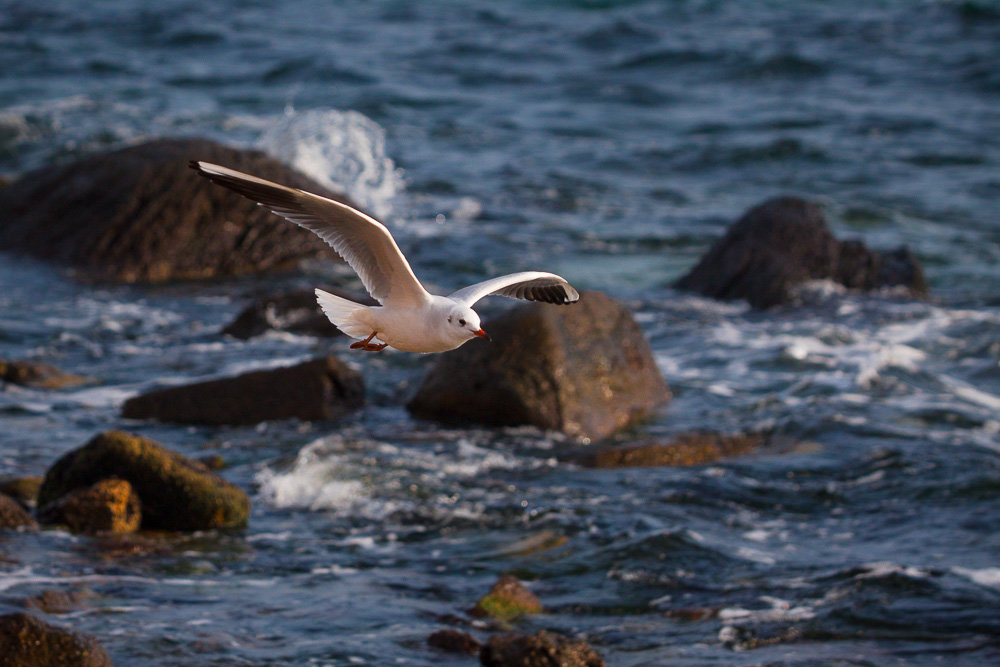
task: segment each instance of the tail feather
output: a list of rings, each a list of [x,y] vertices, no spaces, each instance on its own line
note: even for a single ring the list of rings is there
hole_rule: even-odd
[[[352,338],[361,339],[367,338],[372,332],[370,327],[357,321],[353,316],[360,311],[366,309],[367,306],[339,297],[317,288],[315,291],[319,305],[329,320],[343,332]]]

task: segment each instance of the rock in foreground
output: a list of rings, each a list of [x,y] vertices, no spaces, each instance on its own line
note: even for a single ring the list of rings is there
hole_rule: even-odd
[[[257,299],[240,313],[237,318],[223,329],[220,333],[242,339],[248,339],[262,334],[269,330],[287,331],[306,335],[330,337],[343,335],[324,314],[318,304],[315,292],[311,289],[266,296]],[[336,288],[324,287],[325,291],[350,300],[367,305],[377,305],[377,302],[369,297]]]
[[[95,639],[45,623],[32,615],[24,613],[14,613],[0,616],[0,664],[4,667],[109,667],[113,664],[108,654]]]
[[[188,531],[245,526],[251,506],[246,493],[207,470],[205,466],[167,449],[154,441],[117,431],[110,431],[97,436],[85,445],[64,455],[49,469],[39,493],[40,508],[74,491],[112,477],[128,481],[140,499],[142,510],[141,528]]]
[[[288,185],[331,197],[326,188],[261,152],[233,149],[202,139],[164,139],[90,156],[69,164],[45,168],[25,175],[0,190],[0,210],[4,211],[0,231],[0,249],[22,252],[75,267],[87,279],[123,282],[156,282],[260,273],[291,268],[301,260],[331,253],[323,241],[311,233],[281,219],[256,204],[198,176],[188,165],[189,160],[206,160]]]
[[[603,667],[604,661],[587,643],[545,631],[532,635],[500,635],[492,637],[483,647],[480,654],[481,664],[487,667]]]
[[[77,489],[41,508],[38,513],[39,520],[45,523],[65,524],[72,532],[93,534],[101,532],[120,533],[130,533],[138,530],[141,522],[141,502],[128,481],[121,479],[105,479],[89,487]]]
[[[129,399],[123,406],[122,415],[127,418],[149,419],[190,424],[219,425],[242,425],[259,423],[264,421],[297,418],[303,420],[327,421],[336,419],[364,405],[364,384],[361,375],[333,356],[327,356],[289,367],[250,372],[237,376],[154,391]]]
[[[600,292],[585,292],[578,303],[566,307],[532,303],[515,309],[486,324],[495,342],[472,341],[457,350],[442,354],[407,407],[417,417],[447,421],[474,422],[492,425],[530,425],[560,431],[576,437],[602,438],[652,413],[671,397],[645,338],[630,312],[620,303]]]
[[[17,528],[36,529],[38,525],[28,512],[14,499],[4,494],[0,493],[0,529],[13,528]]]
[[[830,233],[819,206],[795,197],[783,197],[770,200],[746,212],[703,257],[693,269],[675,283],[676,287],[719,299],[746,299],[754,308],[767,308],[792,301],[795,287],[807,281],[828,279],[852,289],[868,290],[891,286],[905,286],[915,295],[926,296],[927,287],[919,261],[905,246],[890,252],[871,251],[860,241],[839,241]]]

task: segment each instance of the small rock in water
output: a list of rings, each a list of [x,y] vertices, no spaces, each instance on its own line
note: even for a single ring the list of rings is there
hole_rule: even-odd
[[[127,400],[121,410],[125,418],[148,419],[190,424],[217,425],[239,425],[256,424],[264,421],[296,418],[309,421],[332,421],[364,405],[364,382],[360,374],[332,355],[288,367],[250,372],[237,376],[149,392]]]
[[[481,643],[470,634],[454,629],[443,629],[435,632],[430,635],[427,640],[428,645],[446,652],[467,654],[474,655],[479,653],[481,648]]]
[[[516,308],[485,324],[494,342],[473,341],[456,350],[441,355],[407,407],[417,417],[449,421],[466,421],[494,425],[531,425],[585,438],[603,438],[653,413],[671,397],[641,330],[629,311],[613,298],[598,292],[584,292],[578,303],[567,306],[532,304]]]
[[[160,139],[127,148],[91,155],[69,164],[47,167],[23,176],[0,191],[0,210],[4,210],[4,223],[0,228],[0,249],[23,252],[74,267],[87,279],[128,283],[211,278],[287,270],[305,259],[335,256],[319,237],[283,220],[253,202],[205,180],[188,167],[189,160],[204,160],[337,199],[342,199],[299,172],[258,151],[233,149],[204,139]]]
[[[859,241],[838,241],[829,231],[820,208],[811,202],[793,197],[782,197],[766,201],[745,213],[690,271],[675,283],[676,287],[719,299],[746,299],[754,308],[767,308],[792,301],[795,287],[807,281],[829,279],[852,289],[868,290],[891,286],[906,286],[915,296],[926,296],[927,287],[922,268],[916,257],[905,247],[886,252],[872,251]]]
[[[37,529],[38,524],[18,501],[11,497],[4,494],[0,493],[0,529],[14,528]]]
[[[69,592],[50,589],[46,589],[40,593],[23,599],[21,603],[27,608],[51,614],[64,614],[80,608],[94,595],[91,591],[84,589]]]
[[[506,574],[500,577],[487,594],[475,606],[469,613],[477,617],[487,617],[502,621],[508,621],[524,615],[542,613],[544,609],[538,597],[511,574]]]
[[[90,534],[102,532],[121,533],[130,533],[138,530],[141,523],[141,504],[130,483],[122,479],[105,479],[89,487],[77,489],[39,509],[38,514],[40,522],[51,524],[65,524],[72,532]]]
[[[106,651],[94,638],[70,631],[44,622],[32,615],[23,612],[0,616],[0,663],[5,667],[111,667],[112,663]]]
[[[570,457],[573,461],[586,467],[599,468],[677,466],[703,465],[721,459],[750,453],[760,449],[768,442],[763,435],[753,434],[725,435],[707,432],[694,432],[677,435],[672,442],[635,444],[587,450],[578,455]]]
[[[310,289],[289,292],[258,298],[238,315],[236,319],[224,328],[220,333],[242,339],[248,339],[262,334],[270,330],[286,331],[313,336],[333,337],[343,335],[323,313],[317,302],[315,292]],[[324,287],[323,289],[337,296],[368,305],[377,305],[376,301],[367,296],[336,288]]]
[[[58,389],[82,384],[87,382],[87,378],[65,373],[53,366],[43,362],[20,360],[6,361],[0,358],[0,380],[15,384],[45,389]]]
[[[36,504],[38,492],[43,480],[43,477],[33,476],[25,476],[27,477],[6,478],[0,482],[0,494],[4,494],[18,500],[22,505],[30,507]]]
[[[532,635],[498,635],[490,638],[480,651],[480,662],[486,667],[603,667],[604,661],[585,641],[571,639],[554,633],[542,631]]]
[[[174,452],[151,440],[118,431],[110,431],[98,435],[85,445],[64,455],[48,471],[39,493],[38,504],[42,507],[82,487],[88,487],[112,476],[129,482],[140,499],[142,510],[142,528],[185,531],[240,527],[246,524],[251,504],[245,492],[211,472],[203,465]]]

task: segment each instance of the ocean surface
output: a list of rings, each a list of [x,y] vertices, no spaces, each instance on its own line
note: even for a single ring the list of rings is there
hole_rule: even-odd
[[[1000,665],[1000,6],[992,2],[731,0],[482,2],[238,1],[0,0],[0,174],[13,176],[35,167],[160,136],[205,136],[238,146],[263,148],[358,201],[387,222],[427,286],[444,292],[498,273],[544,267],[580,286],[609,292],[633,308],[675,398],[655,419],[615,438],[621,442],[662,439],[690,429],[774,432],[801,444],[789,451],[688,468],[587,470],[559,460],[577,442],[531,429],[452,429],[412,420],[401,406],[435,358],[398,353],[350,354],[344,341],[274,333],[244,343],[217,334],[256,293],[315,284],[319,275],[147,288],[77,285],[60,268],[0,255],[0,358],[36,358],[95,380],[83,388],[52,392],[7,385],[0,389],[0,476],[41,474],[58,456],[112,427],[146,435],[191,456],[220,453],[230,465],[222,474],[252,493],[254,510],[247,530],[152,539],[146,549],[56,531],[0,534],[0,613],[44,589],[91,591],[85,606],[50,620],[97,636],[119,665],[464,665],[477,660],[438,653],[424,642],[433,630],[469,621],[465,613],[504,571],[525,579],[549,611],[517,626],[583,637],[612,665]],[[892,291],[862,295],[816,284],[800,306],[761,312],[678,292],[668,286],[748,207],[789,192],[821,202],[835,233],[883,249],[908,244],[923,261],[934,297],[923,303]],[[198,428],[122,420],[120,403],[144,389],[291,363],[330,350],[352,361],[365,375],[370,404],[342,423],[267,423],[251,428]]]

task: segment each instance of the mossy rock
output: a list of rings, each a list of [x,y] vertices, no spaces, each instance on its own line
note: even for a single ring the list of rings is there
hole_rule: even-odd
[[[0,493],[0,529],[9,528],[19,528],[34,529],[39,526],[32,517],[18,501],[4,494]]]
[[[535,594],[527,588],[513,575],[505,574],[495,583],[487,595],[482,598],[471,611],[471,615],[478,617],[487,617],[501,621],[509,621],[525,615],[541,613],[545,610]]]
[[[23,477],[6,478],[0,482],[0,494],[4,494],[17,500],[23,505],[30,506],[35,504],[43,478],[39,476],[27,476]]]
[[[138,530],[141,523],[141,501],[128,481],[121,479],[105,479],[89,487],[75,490],[40,509],[38,513],[39,520],[45,523],[56,523],[65,524],[72,532],[89,534],[106,532],[115,533],[130,533]]]
[[[585,642],[542,630],[534,635],[495,635],[482,648],[480,655],[481,664],[487,667],[603,667],[605,663],[601,657]]]
[[[79,488],[90,486],[106,478],[115,477],[126,480],[132,485],[142,504],[142,528],[186,531],[240,527],[246,525],[251,504],[246,493],[208,470],[206,466],[169,450],[152,440],[118,431],[110,431],[98,435],[85,445],[64,455],[48,471],[39,493],[38,504],[43,506]]]

